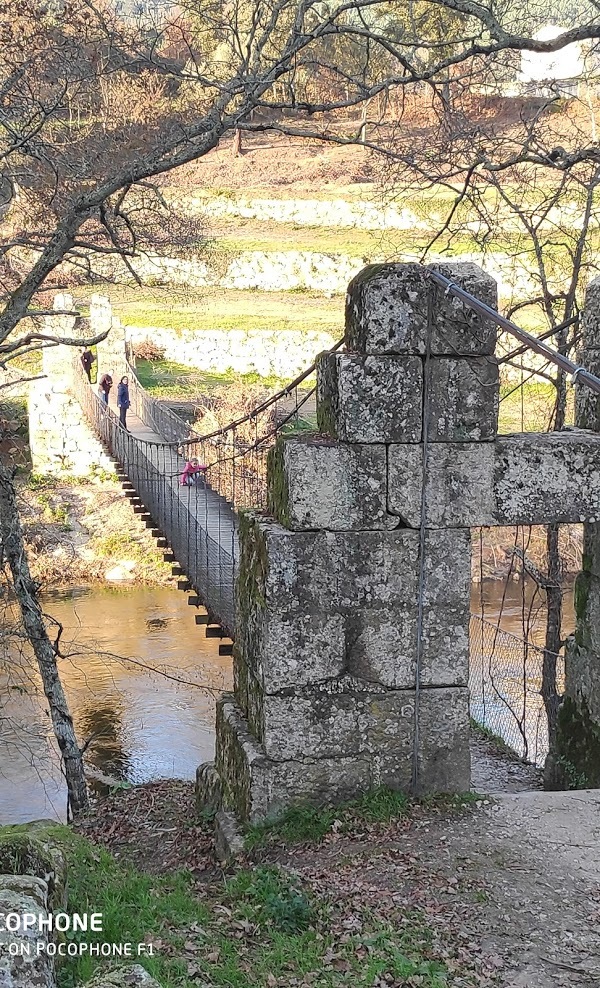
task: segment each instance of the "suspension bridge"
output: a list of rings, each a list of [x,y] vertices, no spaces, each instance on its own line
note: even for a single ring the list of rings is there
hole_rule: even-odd
[[[137,511],[154,534],[181,580],[179,586],[194,593],[193,602],[206,608],[207,616],[198,615],[198,623],[206,622],[208,634],[236,639],[236,576],[239,562],[238,521],[240,512],[246,509],[264,510],[268,508],[267,457],[279,436],[315,432],[313,365],[283,389],[222,428],[201,435],[189,422],[143,390],[129,354],[123,372],[129,377],[131,405],[128,417],[128,431],[122,428],[113,409],[104,405],[77,363],[78,391],[87,419],[117,463],[121,479]],[[530,349],[596,392],[600,392],[600,381],[539,338],[531,336],[443,275],[430,272],[431,279],[453,297],[518,340],[520,345],[499,361],[510,363]],[[471,633],[477,659],[472,670],[478,685],[479,708],[486,703],[497,713],[511,704],[492,677],[484,675],[489,652],[497,648],[501,631],[473,616],[478,625]],[[181,477],[186,461],[195,456],[206,468],[203,481],[183,487]],[[524,728],[524,712],[518,719],[518,732],[526,750],[532,734],[539,735],[540,703],[534,712],[535,726]],[[545,652],[532,644],[520,642],[520,650],[541,667]],[[344,340],[333,349],[341,352]]]

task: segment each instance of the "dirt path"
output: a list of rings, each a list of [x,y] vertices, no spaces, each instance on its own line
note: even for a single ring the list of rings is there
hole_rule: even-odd
[[[523,763],[517,756],[498,749],[492,742],[477,734],[472,734],[470,743],[471,753],[472,791],[486,794],[513,793],[543,789],[542,770],[532,765]]]
[[[390,917],[394,913],[408,917],[418,911],[431,929],[437,956],[451,955],[480,985],[497,985],[503,988],[559,988],[600,986],[600,792],[505,794],[462,815],[426,814],[412,818],[408,826],[399,824],[353,837],[331,835],[320,847],[279,855],[278,863],[293,870],[317,891],[325,891],[343,913],[359,916],[366,903]],[[459,979],[452,984],[474,984]]]
[[[275,865],[295,876],[313,899],[327,902],[333,934],[332,964],[347,938],[379,928],[389,929],[400,950],[420,950],[446,967],[451,988],[592,988],[600,985],[600,790],[565,793],[514,791],[455,805],[440,800],[411,807],[409,814],[386,823],[355,819],[350,826],[335,821],[321,841],[286,846],[276,837],[240,864],[242,868]],[[100,812],[79,827],[89,837],[145,870],[162,873],[188,867],[203,898],[222,886],[221,873],[215,869],[210,826],[195,819],[193,784],[165,781],[111,796],[99,805]],[[475,765],[480,781],[517,788],[540,778],[530,768],[490,753],[487,742],[475,742]],[[392,984],[412,987],[422,982],[410,980]]]

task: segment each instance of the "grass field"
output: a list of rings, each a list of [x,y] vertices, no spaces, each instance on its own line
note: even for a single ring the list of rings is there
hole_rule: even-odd
[[[77,291],[77,300],[84,309],[94,291],[109,297],[116,313],[125,325],[153,326],[179,330],[255,329],[272,330],[321,330],[342,336],[344,321],[344,297],[340,295],[328,298],[316,292],[266,292],[204,288],[200,289],[164,287],[151,287],[137,288],[125,286],[106,285]]]
[[[503,384],[501,388],[499,412],[499,432],[503,434],[525,431],[547,431],[551,418],[556,393],[552,384],[544,382],[528,382],[521,388],[517,379],[516,381]],[[574,389],[568,388],[567,424],[572,424],[574,417]]]
[[[462,973],[461,984],[474,986],[469,966],[450,962],[447,944],[452,944],[452,934],[441,932],[414,899],[409,910],[396,908],[394,901],[374,896],[361,906],[349,895],[338,902],[328,892],[328,876],[320,865],[321,883],[269,860],[269,844],[281,841],[291,849],[300,841],[309,855],[336,827],[349,835],[368,832],[370,839],[407,819],[413,808],[405,795],[381,789],[368,793],[357,802],[330,811],[300,810],[262,833],[257,827],[247,837],[256,860],[203,878],[180,866],[156,875],[140,869],[64,827],[52,826],[43,835],[62,848],[68,864],[68,912],[101,914],[102,933],[67,933],[69,943],[131,943],[143,966],[167,988],[287,988],[292,985],[320,988],[371,988],[375,985],[399,985],[444,988]],[[37,849],[43,862],[43,844],[31,844],[21,828],[0,828],[0,854],[13,873],[23,873]],[[75,988],[109,965],[86,949],[60,966],[57,977],[59,988]],[[448,813],[466,813],[476,797],[466,802],[448,801]],[[193,819],[186,826],[194,828],[203,844],[208,841],[201,824]],[[415,812],[428,813],[425,804]],[[117,960],[119,968],[129,962]]]
[[[255,373],[242,375],[235,373],[216,374],[195,369],[167,360],[150,361],[138,359],[136,363],[136,373],[143,387],[156,398],[178,400],[193,400],[219,390],[230,385],[233,379],[243,387],[253,388],[258,385],[265,389],[265,393],[274,392],[284,387],[286,382],[276,377],[261,377]]]

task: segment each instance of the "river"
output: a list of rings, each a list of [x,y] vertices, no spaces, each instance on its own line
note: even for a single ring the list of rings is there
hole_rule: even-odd
[[[84,742],[91,738],[87,759],[100,778],[136,783],[162,778],[193,779],[198,765],[214,754],[214,696],[231,686],[231,659],[218,654],[218,639],[206,639],[183,592],[167,588],[93,588],[45,595],[44,608],[63,624],[62,652],[70,657],[60,660],[60,669],[79,738]],[[13,653],[10,677],[0,678],[0,742],[3,752],[0,764],[0,825],[40,818],[64,819],[65,793],[45,701],[36,688],[30,658]],[[483,597],[485,618],[493,624],[502,608],[502,628],[522,638],[522,598],[520,584],[489,580],[473,588],[472,609],[478,613]],[[573,621],[570,600],[566,601],[565,630],[571,630]],[[519,659],[510,673],[510,682],[519,680]]]
[[[214,692],[231,686],[231,658],[218,656],[218,639],[206,639],[202,626],[196,626],[185,594],[170,588],[140,588],[116,589],[94,588],[44,596],[44,609],[64,625],[63,652],[73,656],[60,661],[60,669],[79,739],[85,741],[92,736],[88,761],[105,776],[136,783],[164,777],[192,779],[199,762],[212,758],[214,751]],[[4,751],[0,764],[0,824],[64,816],[65,795],[44,698],[31,685],[29,659],[14,654],[11,678],[0,681],[0,697],[10,696],[0,707],[0,742]],[[165,675],[153,673],[148,669],[160,669]]]

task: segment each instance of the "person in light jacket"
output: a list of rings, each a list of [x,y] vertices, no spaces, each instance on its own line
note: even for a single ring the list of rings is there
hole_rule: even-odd
[[[119,409],[120,422],[123,428],[127,431],[126,417],[128,408],[130,407],[130,403],[128,383],[128,376],[123,376],[118,384],[117,397],[117,406]]]

